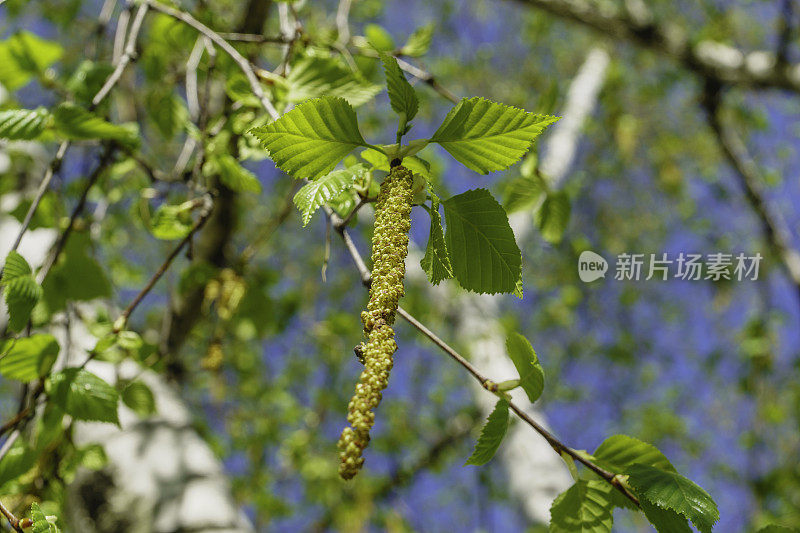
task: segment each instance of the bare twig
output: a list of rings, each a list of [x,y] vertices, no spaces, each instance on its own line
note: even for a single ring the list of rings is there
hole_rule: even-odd
[[[16,531],[22,533],[21,521],[15,517],[11,511],[9,510],[0,502],[0,512],[7,520],[10,526]],[[25,525],[30,525],[27,520]]]
[[[116,64],[115,68],[104,84],[92,100],[90,109],[96,108],[106,97],[119,80],[128,64],[131,62],[136,52],[136,42],[140,33],[145,16],[148,10],[148,4],[141,4],[138,9],[134,18],[123,53]]]
[[[352,0],[340,0],[337,10],[336,19],[336,24],[338,33],[337,42],[344,47],[350,40],[349,16]]]
[[[155,10],[172,17],[190,26],[213,41],[218,46],[236,62],[247,78],[253,92],[259,100],[262,106],[267,112],[273,120],[277,120],[280,116],[275,108],[264,92],[253,69],[252,64],[235,49],[229,42],[224,39],[217,33],[200,22],[190,14],[151,0],[147,0],[145,3]]]
[[[159,280],[168,269],[174,260],[185,246],[190,242],[195,234],[202,228],[209,218],[213,209],[213,201],[207,196],[202,199],[202,211],[198,219],[189,232],[176,246],[146,284],[134,298],[123,312],[119,316],[114,323],[113,332],[118,333],[124,329],[130,316],[139,304],[152,289]]]

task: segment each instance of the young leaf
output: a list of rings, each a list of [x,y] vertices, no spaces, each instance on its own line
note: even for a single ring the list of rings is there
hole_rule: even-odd
[[[529,149],[532,143],[545,127],[558,120],[557,117],[532,114],[520,109],[476,97],[462,100],[447,115],[441,125],[430,140],[439,143],[458,161],[474,171],[484,174],[507,168],[519,160]]]
[[[262,144],[278,167],[296,178],[314,179],[330,172],[341,160],[357,146],[367,146],[358,128],[356,113],[346,100],[336,97],[323,97],[318,99],[309,100],[299,105],[276,121],[250,131]]]
[[[38,73],[42,72],[61,57],[63,50],[60,44],[50,41],[46,41],[31,33],[23,31],[16,34],[0,43],[0,84],[4,85],[6,89],[13,91],[25,85]]]
[[[0,138],[12,140],[26,140],[35,139],[43,132],[50,115],[46,109],[40,107],[34,110],[22,109],[17,109],[4,111],[0,111]]]
[[[401,50],[403,55],[413,57],[418,57],[427,53],[430,47],[435,27],[435,24],[427,24],[416,29],[411,35]]]
[[[286,80],[289,87],[286,100],[293,103],[298,103],[313,98],[324,96],[343,98],[356,107],[365,103],[372,99],[382,88],[378,85],[370,83],[343,66],[338,59],[329,57],[321,57],[311,56],[300,61],[293,66]]]
[[[613,435],[602,442],[593,454],[594,459],[598,464],[611,471],[619,473],[634,463],[644,464],[675,473],[675,469],[668,459],[654,446],[650,444],[626,435]]]
[[[405,119],[410,122],[417,114],[419,104],[415,91],[405,77],[398,64],[396,59],[392,56],[387,54],[381,54],[381,59],[383,63],[387,82],[387,87],[391,106],[394,111],[400,115],[405,115]]]
[[[230,189],[237,192],[251,192],[256,194],[260,194],[262,190],[261,184],[257,177],[250,171],[244,168],[234,157],[229,154],[222,154],[215,156],[212,160],[218,169],[221,182]]]
[[[57,358],[60,348],[59,344],[51,334],[34,334],[29,337],[6,340],[3,344],[0,353],[5,354],[0,360],[0,374],[9,379],[13,379],[24,382],[30,382],[48,374]]]
[[[561,191],[548,194],[541,206],[534,214],[535,223],[539,228],[544,239],[550,243],[557,244],[562,240],[565,231],[570,217],[571,207],[569,199],[565,192]]]
[[[387,30],[378,24],[367,24],[365,28],[365,36],[369,43],[375,49],[380,52],[385,52],[393,50],[395,46],[394,40]]]
[[[33,503],[31,506],[31,516],[30,516],[32,523],[31,527],[32,529],[32,533],[59,533],[58,527],[48,519],[37,503]]]
[[[318,208],[344,191],[351,188],[357,179],[361,178],[366,170],[365,165],[357,164],[346,169],[333,171],[305,185],[294,195],[294,203],[302,214],[303,226],[306,226]]]
[[[119,425],[118,414],[118,393],[113,387],[95,375],[83,369],[77,368],[69,368],[52,376],[52,397],[55,403],[76,420],[95,421],[113,423]]]
[[[507,351],[514,364],[520,376],[520,384],[531,402],[535,402],[542,393],[544,385],[544,372],[538,360],[536,353],[528,340],[523,336],[517,333],[512,333],[507,337],[506,344]]]
[[[414,156],[405,156],[402,160],[402,165],[415,174],[419,174],[429,181],[431,180],[431,176],[430,163],[424,159]],[[363,159],[372,165],[375,169],[388,172],[390,171],[390,162],[384,154],[374,149],[368,149],[361,152],[360,155]]]
[[[146,417],[156,412],[155,398],[150,388],[143,381],[132,381],[122,391],[122,402],[141,417]]]
[[[464,465],[475,465],[479,466],[485,464],[492,459],[500,445],[506,433],[509,423],[509,405],[507,400],[501,398],[496,404],[495,408],[489,416],[482,430],[478,441],[472,454]]]
[[[4,286],[5,298],[9,315],[9,329],[15,332],[21,331],[28,322],[32,310],[41,297],[42,289],[36,282],[32,275],[32,271],[26,260],[17,251],[11,251],[6,259],[0,284]]]
[[[153,216],[151,223],[151,232],[156,239],[169,240],[180,239],[185,237],[191,230],[193,223],[188,209],[183,204],[175,205],[163,204],[158,208]]]
[[[138,129],[135,124],[118,125],[108,122],[89,111],[71,103],[62,103],[54,110],[54,125],[57,132],[66,138],[76,140],[99,139],[115,140],[128,145],[136,145],[138,141]]]
[[[561,494],[554,500],[550,510],[551,516],[550,533],[609,533],[613,524],[613,507],[608,498],[608,491],[613,489],[604,481],[591,481],[579,480],[571,487]]]
[[[628,482],[635,490],[641,500],[646,500],[661,508],[671,510],[687,518],[703,533],[710,533],[714,524],[719,518],[719,512],[716,504],[707,492],[690,480],[675,472],[667,471],[651,466],[640,464],[633,464],[627,468],[626,473],[629,477]]]
[[[480,293],[514,292],[521,272],[521,253],[517,245],[505,211],[486,189],[475,189],[450,198],[444,201],[446,227],[446,241],[455,277],[465,289]]]
[[[433,195],[431,210],[429,211],[431,219],[430,232],[425,254],[420,263],[429,280],[434,285],[438,285],[443,279],[449,279],[453,277],[453,271],[446,243],[441,221],[441,216],[439,212],[439,198]]]

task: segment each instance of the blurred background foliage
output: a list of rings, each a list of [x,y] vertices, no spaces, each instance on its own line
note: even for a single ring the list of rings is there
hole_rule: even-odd
[[[800,301],[764,238],[761,226],[718,146],[701,107],[703,81],[664,56],[605,36],[518,2],[495,0],[357,0],[351,5],[351,32],[389,50],[402,46],[415,30],[429,24],[434,29],[429,53],[415,60],[456,96],[480,95],[530,110],[558,114],[573,76],[592,47],[605,47],[613,57],[595,116],[586,124],[577,158],[563,184],[573,213],[562,240],[554,245],[536,233],[523,243],[525,296],[504,299],[503,325],[524,333],[535,346],[548,377],[540,405],[556,434],[576,448],[594,449],[608,434],[625,433],[657,444],[678,468],[713,494],[723,515],[717,531],[751,531],[766,523],[800,524],[800,367]],[[174,379],[194,412],[196,427],[212,445],[233,479],[235,497],[260,530],[541,530],[529,523],[507,491],[498,459],[483,468],[462,467],[478,431],[479,415],[463,372],[405,324],[397,325],[400,349],[368,453],[368,466],[353,484],[338,480],[335,445],[359,366],[352,350],[362,331],[358,315],[367,297],[344,249],[333,239],[324,282],[319,274],[326,254],[326,226],[320,214],[304,230],[290,202],[295,185],[240,134],[263,114],[235,89],[242,76],[226,55],[206,56],[199,61],[199,83],[209,90],[212,119],[226,113],[229,123],[208,149],[240,154],[262,183],[263,193],[237,195],[230,209],[225,249],[201,262],[180,258],[131,322],[145,342],[128,354]],[[106,295],[123,308],[173,247],[149,233],[151,206],[180,203],[194,196],[181,175],[170,174],[186,138],[184,79],[197,33],[163,15],[151,14],[146,21],[136,63],[100,110],[117,122],[137,122],[142,135],[141,161],[121,153],[90,192],[90,214],[76,233],[70,258],[87,255],[104,269],[104,276],[86,276],[78,300]],[[64,47],[60,61],[22,91],[1,93],[0,108],[52,106],[66,94],[86,103],[107,76],[113,29],[96,24],[101,4],[90,0],[7,0],[0,8],[0,37],[24,29]],[[798,243],[798,94],[733,87],[724,91],[725,110],[765,171],[769,207],[784,216]],[[576,274],[577,256],[588,248],[610,259],[620,253],[761,253],[766,256],[757,282],[613,281],[582,284]],[[675,22],[696,40],[710,38],[745,49],[772,49],[782,16],[779,1],[649,1],[655,20]],[[72,209],[102,148],[86,143],[70,152],[33,225],[54,228]],[[39,180],[52,143],[22,143],[7,147],[8,165],[0,175],[0,192],[29,191]],[[500,198],[521,169],[480,177],[460,168],[443,152],[427,149],[442,196],[485,185]],[[294,3],[305,36],[297,46],[309,49],[336,38],[336,1]],[[180,6],[219,32],[240,31],[247,23],[244,1],[201,0]],[[403,305],[458,348],[468,352],[422,282],[411,281]],[[55,454],[23,482],[30,494],[58,503],[70,478],[70,460]],[[357,109],[365,137],[392,142],[393,124],[385,92]],[[165,308],[199,290],[197,322],[182,338],[164,340]],[[413,136],[429,135],[452,105],[423,83],[417,84],[421,102]],[[238,43],[237,48],[267,69],[281,63],[280,45]],[[375,59],[352,57],[365,79],[379,84],[383,75]],[[415,210],[411,241],[424,248],[428,217]],[[15,388],[2,381],[2,421],[15,413]],[[642,519],[618,513],[618,531],[649,531]],[[280,35],[276,5],[265,16],[264,35]],[[108,330],[110,318],[101,311],[83,318],[96,328]],[[362,254],[368,250],[369,224],[361,222],[356,231]],[[164,359],[153,356],[172,341],[179,350]],[[788,46],[791,59],[800,60],[796,34]],[[145,168],[155,169],[168,178],[154,181]],[[65,302],[49,302],[44,314],[57,311]],[[259,245],[245,262],[241,253],[254,243]],[[91,231],[92,218],[103,218],[100,231]],[[202,238],[193,253],[202,257]],[[21,220],[23,207],[10,213]]]

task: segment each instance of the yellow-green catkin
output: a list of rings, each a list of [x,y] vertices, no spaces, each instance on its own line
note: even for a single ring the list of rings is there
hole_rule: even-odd
[[[361,316],[367,341],[361,347],[361,359],[365,366],[348,407],[348,421],[351,425],[344,429],[338,443],[340,459],[339,475],[345,479],[350,479],[356,475],[364,462],[362,454],[370,439],[369,432],[375,420],[374,410],[378,405],[388,382],[389,373],[393,365],[393,355],[397,347],[392,329],[399,300],[404,294],[405,259],[408,249],[413,178],[411,172],[399,165],[393,166],[386,180],[382,183],[375,210],[375,223],[372,247],[373,271],[368,306]]]

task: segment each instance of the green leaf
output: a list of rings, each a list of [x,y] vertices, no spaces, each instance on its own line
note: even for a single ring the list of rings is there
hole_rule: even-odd
[[[692,533],[692,529],[688,525],[687,519],[671,510],[661,508],[646,500],[640,500],[641,508],[648,520],[655,528],[658,533]]]
[[[25,85],[37,74],[41,73],[63,55],[63,49],[58,43],[44,40],[29,32],[24,31],[16,34],[0,43],[0,81],[8,90],[13,91]]]
[[[520,376],[520,384],[531,402],[535,402],[539,398],[542,393],[544,385],[544,372],[538,360],[536,353],[528,340],[523,336],[517,333],[512,333],[507,337],[506,344],[507,351],[514,364]]]
[[[41,509],[37,503],[33,503],[31,506],[31,511],[30,516],[32,523],[32,533],[59,533],[59,529],[55,524],[51,522]]]
[[[527,175],[524,174],[516,178],[507,185],[505,192],[504,207],[509,214],[518,211],[529,209],[538,209],[546,195],[546,187],[540,176],[534,173]]]
[[[562,191],[547,194],[547,196],[541,206],[534,214],[535,223],[540,230],[543,238],[549,242],[556,244],[561,241],[565,232],[570,218],[571,206],[569,198],[566,193]]]
[[[504,399],[500,399],[496,404],[495,408],[489,416],[486,423],[482,429],[479,439],[472,454],[464,465],[475,465],[479,466],[485,464],[490,461],[495,454],[501,443],[506,433],[509,423],[509,405],[508,401]]]
[[[2,487],[7,483],[16,479],[28,472],[34,465],[38,457],[36,450],[30,448],[22,443],[22,438],[14,444],[0,463],[0,487]]]
[[[42,296],[42,289],[35,281],[30,267],[25,259],[17,251],[11,251],[7,257],[0,282],[4,286],[5,298],[9,315],[9,322],[8,326],[11,331],[18,332],[26,327],[33,309]]]
[[[116,389],[95,375],[83,369],[77,368],[69,368],[52,376],[51,382],[52,390],[51,396],[56,404],[76,420],[95,421],[113,423],[119,425],[118,415],[117,411],[119,398]]]
[[[654,446],[650,444],[626,435],[614,435],[604,440],[598,447],[593,455],[595,462],[604,468],[615,473],[620,473],[630,466],[635,463],[652,466],[663,470],[675,472],[675,469],[668,459]]]
[[[294,196],[294,203],[302,214],[303,226],[306,226],[318,208],[343,192],[351,188],[357,179],[361,178],[366,171],[366,167],[360,163],[346,169],[333,171],[303,186]]]
[[[419,103],[414,89],[406,79],[395,58],[387,54],[381,54],[381,59],[383,63],[386,77],[388,92],[392,109],[401,116],[405,115],[406,121],[410,121],[417,115]]]
[[[446,241],[455,277],[465,289],[481,293],[514,292],[521,273],[521,253],[517,245],[505,211],[486,189],[475,189],[450,198],[444,201],[446,227]]]
[[[550,533],[609,533],[613,524],[613,506],[610,502],[608,496],[609,490],[613,490],[608,484],[602,481],[591,481],[579,480],[571,487],[557,497],[554,501],[550,510],[551,516]]]
[[[250,192],[260,194],[262,190],[261,184],[257,177],[250,171],[244,168],[234,157],[229,154],[221,154],[214,157],[209,163],[213,162],[218,167],[221,182],[230,189],[236,192]]]
[[[181,239],[187,236],[194,225],[190,213],[190,207],[184,204],[175,205],[163,204],[156,210],[151,221],[151,232],[156,239],[167,240]]]
[[[276,121],[261,127],[252,129],[251,133],[260,141],[278,167],[296,178],[306,178],[313,179],[328,173],[349,153],[357,146],[367,146],[358,128],[356,113],[346,100],[336,97],[324,97],[317,99],[309,100],[299,105]]]
[[[756,531],[759,533],[797,533],[798,531],[797,529],[779,525],[768,525]]]
[[[716,504],[707,492],[690,480],[675,472],[663,470],[652,466],[641,464],[633,464],[627,468],[628,482],[635,490],[640,499],[646,500],[663,509],[671,510],[687,518],[703,533],[711,533],[714,524],[719,518],[719,512]]]
[[[468,99],[463,99],[449,112],[431,140],[440,144],[458,161],[474,171],[484,174],[507,168],[519,160],[529,149],[535,138],[549,125],[558,120],[557,117],[532,114],[520,109],[476,97]]]
[[[129,145],[138,145],[138,127],[134,124],[119,125],[108,122],[89,111],[71,103],[62,103],[54,110],[54,125],[57,132],[67,139],[80,140],[92,140],[96,139],[113,140]]]
[[[286,100],[293,103],[298,103],[309,99],[325,96],[343,98],[356,107],[370,101],[381,90],[380,86],[369,82],[345,67],[337,58],[312,56],[304,59],[294,65],[286,80],[289,87]]]
[[[439,211],[439,200],[437,196],[432,195],[432,205],[429,212],[431,219],[430,232],[425,254],[420,263],[429,280],[434,285],[438,285],[443,279],[449,279],[453,277],[453,271],[446,243]]]
[[[34,110],[19,109],[0,111],[0,138],[12,140],[27,140],[34,139],[40,135],[44,130],[47,122],[50,118],[49,112],[44,108],[41,107]]]
[[[0,360],[0,372],[5,378],[18,380],[26,383],[37,379],[48,374],[56,360],[61,346],[51,334],[35,334],[28,337],[6,340],[0,349],[0,353],[4,354]]]
[[[141,417],[146,417],[156,413],[155,398],[150,388],[143,381],[132,381],[122,391],[122,402]]]
[[[403,55],[413,57],[418,57],[427,53],[430,47],[435,29],[435,25],[432,23],[417,28],[411,35],[401,50]]]
[[[66,89],[77,99],[75,100],[89,106],[94,97],[104,84],[115,68],[110,63],[97,63],[90,60],[83,60],[72,74],[65,85]]]
[[[67,301],[87,301],[111,296],[111,286],[103,267],[90,255],[92,251],[92,244],[88,232],[76,232],[71,234],[59,260],[49,273],[42,284],[44,295],[44,301],[51,313],[64,308]]]
[[[159,88],[148,93],[145,99],[148,113],[148,118],[152,120],[157,129],[165,139],[170,140],[178,133],[189,120],[189,112],[183,100],[173,92],[163,88]]]
[[[365,37],[376,50],[380,52],[387,52],[392,50],[396,47],[393,39],[389,32],[381,26],[376,24],[367,24],[365,28]]]

